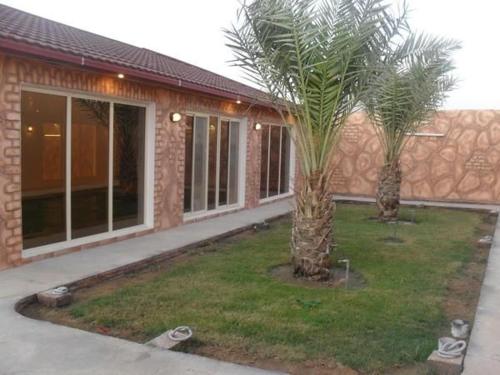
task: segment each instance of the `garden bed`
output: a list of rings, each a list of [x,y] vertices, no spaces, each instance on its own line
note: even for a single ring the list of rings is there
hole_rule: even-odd
[[[253,233],[249,232],[191,251],[176,259],[77,291],[72,306],[52,310],[32,303],[22,313],[32,317],[143,343],[173,327],[186,324],[194,328],[195,336],[189,343],[180,344],[179,350],[264,368],[288,371],[294,374],[353,374],[357,372],[381,374],[418,374],[425,370],[421,364],[436,345],[436,338],[449,332],[449,320],[456,318],[473,319],[489,249],[475,245],[481,236],[493,233],[494,222],[486,213],[432,208],[403,208],[402,217],[414,219],[416,225],[401,225],[396,232],[401,243],[387,243],[384,239],[395,234],[391,225],[368,220],[375,210],[373,205],[339,204],[336,216],[335,232],[338,245],[334,255],[336,259],[349,258],[356,287],[346,288],[295,282],[273,272],[289,261],[290,220],[283,219],[272,223],[270,229]]]

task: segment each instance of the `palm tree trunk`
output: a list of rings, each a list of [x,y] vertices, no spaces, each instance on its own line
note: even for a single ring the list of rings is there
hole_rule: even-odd
[[[295,276],[304,277],[314,280],[325,280],[329,278],[330,260],[330,251],[333,244],[333,217],[335,208],[335,204],[333,200],[333,196],[323,178],[306,178],[301,185],[300,191],[296,193],[296,208],[293,223],[291,244],[292,262]]]
[[[376,199],[377,206],[379,210],[379,219],[383,221],[388,221],[397,220],[400,203],[400,188],[402,176],[399,161],[398,162],[387,164],[383,166],[380,172],[377,190]]]

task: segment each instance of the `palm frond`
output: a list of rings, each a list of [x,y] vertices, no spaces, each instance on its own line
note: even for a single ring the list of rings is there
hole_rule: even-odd
[[[383,57],[380,61],[363,100],[368,113],[376,129],[384,151],[384,160],[386,164],[398,162],[402,151],[411,134],[427,123],[441,105],[448,92],[456,86],[456,79],[450,74],[454,67],[451,59],[452,53],[461,46],[455,41],[410,32],[403,40]]]
[[[358,105],[362,95],[367,89],[378,63],[394,43],[395,39],[406,26],[406,11],[395,15],[383,0],[256,0],[249,3],[243,3],[239,13],[238,22],[226,31],[229,46],[234,52],[234,64],[242,68],[249,78],[267,92],[282,114],[289,112],[295,119],[292,135],[298,151],[301,172],[308,176],[318,173],[327,178],[339,133],[347,118]]]

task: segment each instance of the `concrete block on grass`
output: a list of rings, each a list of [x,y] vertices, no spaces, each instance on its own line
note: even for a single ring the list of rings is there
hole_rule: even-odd
[[[167,350],[172,348],[181,342],[182,341],[175,341],[170,339],[169,334],[171,332],[170,330],[166,332],[147,342],[146,345],[156,347]]]
[[[493,241],[493,237],[491,235],[487,235],[485,236],[484,236],[478,240],[478,245],[482,247],[486,247],[487,248],[491,246]]]
[[[37,298],[39,303],[48,307],[60,307],[68,305],[72,302],[72,293],[68,292],[60,294],[54,294],[52,289],[37,294]]]
[[[426,362],[436,375],[460,375],[463,369],[463,365],[464,355],[454,358],[444,358],[439,356],[437,349],[431,353]]]

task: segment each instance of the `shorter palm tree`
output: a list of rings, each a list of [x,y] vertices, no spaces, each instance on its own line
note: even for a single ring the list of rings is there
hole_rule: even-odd
[[[455,80],[449,73],[454,69],[451,59],[452,52],[459,48],[459,44],[453,41],[411,34],[402,44],[384,58],[377,73],[374,77],[364,102],[370,119],[375,126],[376,132],[382,146],[384,156],[383,165],[379,174],[376,199],[380,220],[389,221],[397,219],[400,202],[400,188],[402,176],[400,164],[400,156],[410,136],[414,134],[422,127],[426,125],[440,106],[446,95],[455,85]],[[418,52],[413,54],[404,53],[405,49]],[[397,56],[406,56],[402,60]]]

